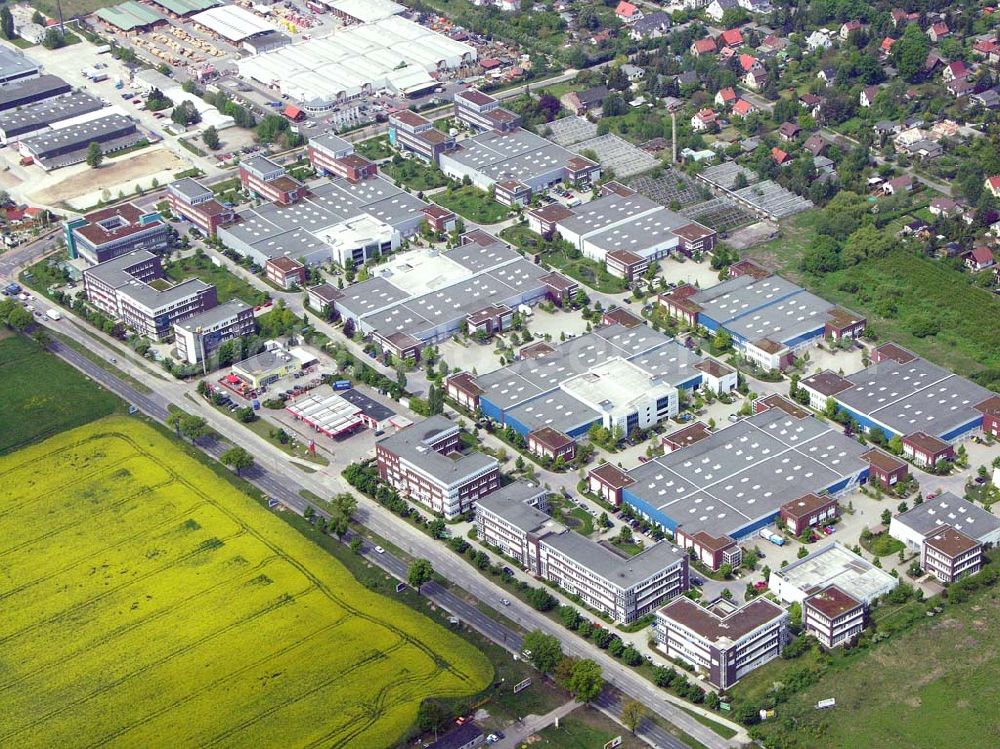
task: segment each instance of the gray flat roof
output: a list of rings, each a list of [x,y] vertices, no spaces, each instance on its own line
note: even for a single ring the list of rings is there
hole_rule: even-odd
[[[896,516],[895,520],[925,537],[942,525],[948,525],[970,537],[982,541],[1000,529],[1000,519],[988,510],[958,496],[950,492],[943,492],[939,495],[923,501],[906,512]]]
[[[696,443],[653,460],[628,472],[634,482],[627,491],[693,533],[703,530],[716,537],[724,535],[739,536],[741,529],[761,519],[775,514],[783,504],[809,493],[819,493],[863,471],[868,465],[860,456],[868,449],[827,424],[812,417],[796,418],[778,409],[771,409],[740,421]]]
[[[850,596],[867,604],[898,586],[898,579],[852,552],[837,542],[831,543],[812,552],[807,556],[771,573],[807,595],[811,595],[831,585],[835,585]]]
[[[548,140],[526,130],[520,128],[507,133],[488,131],[462,141],[457,149],[446,156],[499,182],[509,179],[527,180],[565,166],[576,154]]]
[[[155,310],[186,298],[202,290],[210,288],[212,286],[196,278],[190,278],[166,289],[160,290],[136,280],[130,282],[119,292],[131,298],[134,302],[144,306],[151,310]]]
[[[573,216],[557,223],[559,226],[571,232],[585,236],[605,231],[612,224],[662,208],[658,203],[639,193],[624,197],[616,193],[611,193],[573,209]],[[690,223],[690,220],[684,219],[679,225]]]
[[[341,291],[342,296],[336,300],[337,306],[345,309],[359,317],[389,306],[397,304],[409,298],[406,292],[395,286],[381,276],[374,276],[362,282],[350,285]]]
[[[539,395],[533,399],[521,403],[506,411],[508,417],[525,425],[531,431],[547,426],[567,434],[581,427],[592,423],[601,419],[603,415],[560,388]]]
[[[14,108],[23,104],[28,100],[43,100],[46,96],[55,96],[71,92],[71,86],[61,78],[50,74],[43,74],[35,78],[28,79],[0,87],[0,111]]]
[[[25,139],[24,145],[43,158],[50,152],[56,149],[78,149],[87,147],[90,142],[108,138],[120,131],[136,128],[134,122],[126,116],[118,114],[110,114],[105,116],[53,130]]]
[[[170,183],[170,188],[179,194],[189,199],[195,199],[204,195],[212,192],[210,188],[206,187],[193,178],[187,177]]]
[[[210,309],[185,319],[174,324],[188,331],[194,331],[200,327],[209,327],[225,321],[250,308],[247,303],[234,299]]]
[[[544,542],[550,546],[606,580],[618,586],[626,588],[638,583],[678,563],[684,556],[668,542],[656,543],[634,557],[623,557],[600,544],[572,531],[567,530],[561,533],[553,533],[545,536]]]
[[[331,151],[336,152],[347,150],[353,151],[354,147],[350,142],[330,132],[316,136],[310,137],[309,142],[313,145],[321,147]]]
[[[128,284],[133,280],[133,276],[126,272],[126,268],[134,266],[144,261],[157,257],[154,253],[144,250],[136,250],[85,269],[84,273],[98,279],[113,288],[119,288]]]
[[[456,428],[456,424],[443,416],[434,416],[411,425],[379,441],[381,445],[396,455],[418,466],[444,484],[448,485],[470,474],[497,464],[494,458],[477,451],[452,457],[437,452],[428,446],[428,441],[445,430]]]
[[[587,242],[607,251],[626,250],[642,255],[643,250],[661,243],[664,235],[691,223],[689,219],[662,207],[657,210],[634,217],[627,221],[589,236]]]
[[[528,502],[548,492],[518,480],[490,494],[477,500],[477,506],[501,516],[505,520],[524,533],[535,532],[547,527],[552,530],[561,531],[564,527],[543,511]]]
[[[8,111],[0,116],[0,127],[9,137],[22,132],[26,132],[74,117],[101,109],[104,105],[102,101],[84,92],[74,92],[67,95],[53,98],[22,108]]]
[[[982,416],[974,407],[994,394],[989,390],[918,357],[906,364],[886,359],[846,378],[854,386],[837,394],[834,398],[848,408],[868,417],[901,435],[922,431],[935,436],[940,436]]]
[[[493,372],[476,377],[485,398],[501,409],[507,410],[540,394],[558,388],[561,383],[615,357],[625,358],[655,375],[661,375],[676,386],[698,374],[694,367],[702,358],[681,348],[672,338],[645,325],[629,328],[616,323],[558,344],[553,353],[541,358],[520,360]]]
[[[6,46],[0,46],[0,77],[7,78],[37,70],[41,67],[32,60],[23,54]]]
[[[361,409],[364,414],[376,421],[383,421],[390,418],[396,414],[395,411],[355,389],[350,389],[345,391],[335,391],[337,395]]]

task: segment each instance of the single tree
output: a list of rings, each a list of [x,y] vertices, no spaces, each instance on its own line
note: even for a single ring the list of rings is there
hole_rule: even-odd
[[[623,704],[621,712],[621,718],[623,723],[629,730],[634,735],[637,728],[647,713],[644,705],[640,702],[631,698]]]
[[[600,666],[594,661],[586,659],[575,662],[569,681],[569,689],[578,700],[588,704],[599,695],[604,686],[603,676]]]
[[[9,7],[5,4],[0,10],[0,33],[6,40],[13,40],[16,36],[14,21]]]
[[[415,589],[419,596],[422,585],[432,580],[433,572],[433,568],[430,561],[425,559],[416,559],[410,566],[408,572],[408,583]]]
[[[548,674],[553,673],[563,657],[562,648],[557,638],[536,629],[526,634],[523,640],[523,649],[531,652],[530,660],[534,666],[544,673]]]
[[[90,143],[86,152],[86,164],[92,168],[98,168],[103,161],[104,155],[100,144],[95,141]]]
[[[220,141],[217,129],[213,126],[209,126],[204,131],[202,135],[202,139],[206,147],[212,150],[217,150],[220,146]]]
[[[248,451],[241,447],[234,447],[227,450],[221,455],[220,460],[224,465],[234,469],[239,477],[243,470],[249,469],[254,463],[254,458]]]

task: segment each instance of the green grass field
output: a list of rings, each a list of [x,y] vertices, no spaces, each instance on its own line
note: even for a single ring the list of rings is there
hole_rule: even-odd
[[[579,707],[560,720],[560,727],[550,726],[538,733],[538,739],[528,745],[540,749],[601,749],[609,740],[622,736],[622,749],[637,749],[648,746],[642,741],[629,735],[628,731],[594,708],[590,707]]]
[[[34,342],[19,336],[9,336],[0,338],[0,380],[3,384],[3,396],[0,400],[0,455],[62,431],[113,413],[120,403],[117,398],[94,383],[84,378],[72,367],[44,351]]]
[[[448,184],[448,179],[445,174],[435,167],[427,165],[418,159],[414,158],[407,160],[403,160],[401,164],[385,163],[380,170],[393,179],[412,190],[421,191],[442,187]]]
[[[468,643],[402,604],[367,590],[339,563],[152,428],[128,417],[110,417],[58,435],[0,460],[0,590],[4,612],[0,629],[0,745],[26,747],[77,746],[306,746],[375,748],[390,745],[411,726],[421,699],[476,694],[491,682],[492,665]]]
[[[231,272],[227,268],[214,264],[207,254],[196,254],[170,262],[165,269],[167,275],[173,282],[179,282],[193,277],[216,286],[219,303],[225,303],[235,298],[255,307],[267,300],[267,294]]]
[[[451,210],[463,218],[477,223],[486,224],[497,223],[506,217],[509,209],[494,200],[486,193],[472,186],[462,186],[449,191],[437,192],[433,197],[433,202]]]
[[[763,735],[785,749],[853,749],[860,746],[875,749],[937,749],[944,746],[966,749],[993,749],[1000,740],[1000,717],[994,707],[1000,700],[1000,685],[994,676],[1000,666],[1000,657],[995,644],[1000,636],[1000,591],[990,589],[959,607],[949,607],[944,614],[857,658],[835,658],[832,668],[815,684],[778,707],[775,718],[757,727]],[[817,657],[810,654],[794,661],[778,660],[752,674],[737,687],[737,694],[761,695],[772,682],[791,678],[792,671],[814,665]],[[817,700],[835,697],[836,708],[816,712]]]

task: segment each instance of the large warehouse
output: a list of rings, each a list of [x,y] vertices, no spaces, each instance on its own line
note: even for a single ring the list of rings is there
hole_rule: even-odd
[[[100,99],[83,92],[73,92],[68,95],[56,97],[22,108],[0,113],[0,143],[6,145],[42,132],[61,122],[102,109],[105,105]]]
[[[616,251],[627,251],[647,260],[656,260],[673,251],[689,252],[688,237],[697,237],[701,240],[696,249],[700,251],[712,251],[716,233],[670,210],[616,181],[602,186],[602,196],[574,209],[543,208],[529,214],[529,227],[543,235],[557,234],[589,258],[601,263],[605,263],[609,253]]]
[[[355,182],[339,177],[311,187],[307,198],[288,205],[267,204],[238,212],[235,222],[217,231],[223,244],[262,266],[271,258],[285,256],[311,264],[318,264],[332,260],[344,265],[348,259],[361,266],[368,258],[397,249],[403,238],[416,232],[424,218],[422,210],[428,204],[378,176]]]
[[[322,112],[346,100],[382,90],[408,95],[419,93],[437,85],[434,75],[439,71],[456,69],[476,61],[478,52],[472,46],[453,40],[406,19],[395,15],[370,23],[348,26],[325,37],[309,39],[286,47],[237,61],[240,75],[268,86],[273,86],[311,112]]]
[[[411,355],[427,344],[441,340],[457,331],[463,323],[487,308],[505,307],[508,314],[519,304],[533,302],[548,294],[549,288],[543,279],[549,271],[524,259],[507,244],[480,230],[465,233],[460,246],[443,254],[436,250],[414,250],[375,267],[375,277],[343,290],[333,304],[344,319],[352,319],[363,334],[372,334],[383,347],[402,357]]]
[[[922,434],[949,445],[979,430],[990,432],[995,429],[995,420],[1000,397],[985,388],[927,361],[891,342],[874,349],[871,366],[847,377],[830,371],[821,372],[804,379],[799,385],[810,395],[810,405],[818,410],[824,408],[828,398],[868,431],[880,429],[888,440],[895,436],[906,438],[911,435]]]
[[[584,435],[595,423],[610,428],[618,427],[629,433],[634,427],[645,428],[678,413],[679,389],[697,388],[702,382],[702,372],[696,367],[704,360],[669,337],[644,325],[629,327],[613,324],[563,343],[543,357],[524,359],[493,372],[461,381],[449,380],[449,394],[498,423],[509,426],[523,436],[547,426],[572,438]]]
[[[779,276],[765,273],[748,272],[704,290],[686,284],[659,298],[670,314],[692,325],[699,325],[712,332],[723,329],[728,332],[740,353],[764,369],[783,369],[791,363],[795,353],[826,336],[836,340],[860,336],[866,325],[866,318],[832,304]]]
[[[645,518],[677,536],[679,543],[707,546],[710,541],[732,543],[775,521],[782,506],[808,493],[836,495],[857,486],[868,477],[869,463],[862,457],[870,448],[844,435],[840,429],[809,416],[796,417],[776,407],[744,419],[697,442],[659,457],[628,472],[632,483],[622,489],[622,500]]]
[[[83,162],[90,143],[97,141],[105,155],[135,145],[144,137],[132,120],[115,108],[111,107],[58,123],[56,127],[18,142],[18,148],[23,155],[32,157],[44,169],[49,170]]]
[[[599,165],[529,131],[518,128],[509,132],[489,130],[464,140],[453,151],[439,155],[439,167],[448,176],[458,180],[468,176],[476,187],[486,191],[495,186],[497,200],[505,205],[524,204],[530,201],[532,193],[545,190],[552,185],[563,182],[584,182],[598,179],[600,175]]]

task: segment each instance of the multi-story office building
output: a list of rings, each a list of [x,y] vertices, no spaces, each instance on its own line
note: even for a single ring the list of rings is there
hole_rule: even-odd
[[[689,587],[687,557],[669,543],[661,542],[632,557],[621,556],[598,543],[565,528],[540,509],[544,502],[544,493],[525,484],[515,484],[479,500],[476,507],[476,522],[479,539],[514,559],[534,575],[553,582],[569,593],[579,596],[588,606],[609,615],[618,623],[629,623],[651,612],[665,600],[678,596]]]
[[[520,127],[521,121],[520,117],[514,113],[500,106],[500,102],[495,98],[476,89],[470,88],[456,93],[454,97],[454,112],[456,119],[475,130],[494,130],[500,132],[508,132]]]
[[[951,583],[966,575],[973,574],[979,571],[982,565],[982,543],[949,526],[944,525],[929,534],[924,540],[921,558],[921,568],[934,575],[940,582]]]
[[[982,544],[1000,545],[1000,519],[989,510],[949,492],[943,492],[933,497],[929,497],[909,510],[892,517],[889,528],[889,535],[901,541],[913,552],[922,553],[926,540],[940,529],[947,526]]]
[[[64,222],[63,229],[70,258],[81,257],[93,266],[138,250],[157,252],[165,250],[170,246],[171,231],[158,212],[145,212],[133,203],[126,203],[100,210]]]
[[[233,209],[220,203],[215,197],[213,191],[191,178],[184,178],[169,185],[167,198],[173,214],[192,223],[209,237],[215,237],[219,227],[233,221],[235,217]]]
[[[658,610],[654,621],[654,634],[659,648],[669,657],[687,662],[703,673],[710,683],[720,689],[728,689],[748,673],[780,655],[787,638],[788,614],[784,609],[765,598],[759,598],[739,608],[724,599],[719,599],[704,607],[685,597],[680,597]]]
[[[114,319],[119,320],[139,334],[157,340],[166,340],[172,335],[174,323],[215,307],[217,303],[216,288],[197,279],[191,279],[172,285],[165,280],[160,257],[145,250],[139,250],[96,265],[83,271],[84,289],[88,300],[97,308]]]
[[[805,631],[814,636],[825,648],[833,648],[846,643],[861,633],[864,627],[866,611],[863,602],[856,599],[834,584],[804,599],[802,606],[802,620]]]
[[[270,202],[282,205],[288,205],[300,199],[306,191],[305,185],[288,175],[284,167],[263,156],[256,156],[240,163],[239,173],[241,183],[244,189]]]
[[[214,351],[225,341],[250,335],[256,332],[256,325],[253,307],[239,300],[232,300],[201,313],[186,318],[173,324],[175,344],[179,357],[191,364],[196,364],[211,356]]]
[[[354,146],[346,140],[332,133],[326,133],[310,138],[307,148],[307,154],[310,162],[318,174],[324,175],[336,172],[336,163],[341,159],[354,153]]]
[[[432,121],[410,110],[402,110],[389,116],[388,136],[390,144],[401,150],[412,153],[424,161],[436,165],[440,155],[455,148],[455,138],[435,128]]]
[[[473,452],[463,455],[460,451],[460,431],[459,426],[442,416],[434,416],[410,426],[376,443],[377,462],[380,476],[402,494],[449,519],[471,510],[477,500],[499,489],[499,464],[495,459],[480,452]]]

